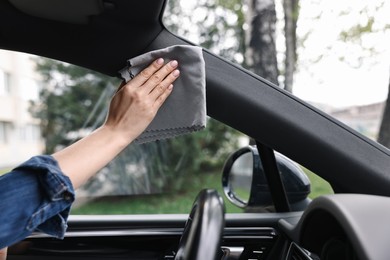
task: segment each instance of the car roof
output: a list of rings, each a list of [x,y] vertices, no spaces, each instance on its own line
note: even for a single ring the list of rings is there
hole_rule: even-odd
[[[132,57],[143,52],[148,45],[156,38],[163,28],[160,17],[161,12],[165,4],[164,1],[147,0],[139,1],[111,1],[105,5],[103,1],[97,0],[70,1],[64,0],[36,0],[32,1],[18,0],[2,0],[0,4],[0,47],[4,49],[16,50],[48,57],[85,67],[114,77],[118,70],[126,65],[126,57]],[[71,22],[63,22],[56,15],[50,19],[40,18],[47,16],[51,13],[61,13],[63,17],[73,17],[73,13],[77,6],[78,2],[88,2],[91,8],[100,4],[100,14],[88,16],[88,5],[84,7],[86,22],[69,19]],[[42,6],[46,6],[44,12],[37,14],[36,10],[39,10]]]
[[[239,130],[253,138],[282,153],[313,171],[331,183],[335,192],[347,192],[390,195],[390,150],[372,141],[294,96],[256,75],[205,50],[204,55],[206,65],[207,111],[208,115]],[[166,0],[149,0],[137,1],[115,0],[105,1],[97,0],[34,0],[1,0],[0,5],[0,48],[25,52],[53,58],[88,68],[114,77],[125,64],[127,59],[148,51],[178,44],[192,44],[170,32],[161,23]],[[73,16],[75,8],[72,4],[79,5],[85,1],[87,2],[78,16]],[[53,15],[59,7],[48,2],[62,3],[61,9],[62,16]],[[48,4],[47,10],[41,13],[35,11]]]

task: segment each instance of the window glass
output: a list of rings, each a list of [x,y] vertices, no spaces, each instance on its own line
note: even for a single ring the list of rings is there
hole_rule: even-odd
[[[188,213],[198,192],[205,188],[215,188],[223,195],[221,180],[222,168],[229,155],[238,148],[249,144],[249,138],[242,134],[209,117],[206,129],[193,134],[181,136],[177,138],[139,145],[131,145],[106,167],[102,170],[85,185],[77,190],[77,200],[72,210],[72,214],[127,214]],[[9,114],[22,114],[10,121],[17,127],[10,128],[8,123],[2,122],[0,129],[1,139],[4,143],[11,140],[10,136],[16,136],[19,141],[12,140],[12,146],[7,146],[5,154],[14,151],[18,161],[11,165],[8,157],[0,157],[0,166],[14,166],[33,155],[44,153],[50,154],[66,146],[88,134],[104,122],[107,111],[107,104],[120,82],[115,79],[75,66],[44,58],[35,57],[36,66],[34,72],[46,82],[36,98],[21,98],[29,105],[5,107]],[[226,200],[227,212],[245,212]],[[29,83],[36,82],[27,80],[21,85],[20,92],[24,92],[25,88],[33,89]],[[316,186],[312,187],[314,194],[321,193]],[[30,154],[21,153],[29,146]],[[316,181],[317,177],[309,172],[309,176]],[[91,92],[92,87],[95,91]]]
[[[390,118],[383,115],[387,103],[390,110],[389,86],[390,48],[390,31],[388,14],[390,10],[390,3],[382,0],[366,1],[319,1],[315,0],[299,1],[299,6],[289,8],[280,1],[268,1],[266,5],[258,1],[205,1],[170,0],[164,18],[164,23],[170,31],[206,48],[219,55],[254,72],[293,94],[371,139],[389,148],[390,144]],[[312,199],[320,194],[332,193],[331,186],[308,169],[304,168],[312,182]],[[249,3],[258,3],[255,7]]]
[[[221,175],[223,165],[229,154],[238,148],[249,144],[249,138],[219,122],[209,118],[206,130],[172,139],[146,144],[130,146],[85,185],[77,191],[77,199],[71,214],[113,214],[188,213],[193,201],[200,190],[206,188],[215,188],[222,194]],[[36,154],[51,153],[83,137],[102,124],[107,112],[107,105],[119,81],[82,68],[52,60],[35,57],[36,67],[34,71],[26,73],[36,73],[37,78],[42,77],[46,83],[36,98],[31,90],[39,91],[35,80],[21,80],[26,84],[20,84],[19,93],[30,93],[21,98],[27,103],[23,106],[8,106],[3,108],[11,115],[23,115],[12,117],[11,122],[0,122],[0,140],[8,145],[4,150],[6,155],[12,151],[17,160],[13,166]],[[227,212],[244,212],[227,201],[226,201]],[[8,156],[1,156],[0,165],[10,167],[10,162]],[[321,193],[314,185],[312,189],[314,194]],[[315,175],[308,173],[313,179],[316,184],[318,179]],[[21,153],[29,148],[30,154]],[[8,101],[15,101],[13,97],[9,97]],[[10,127],[11,123],[18,127]],[[19,136],[14,132],[19,130]],[[95,91],[91,93],[92,86]],[[17,140],[11,138],[16,136]]]
[[[131,145],[86,185],[78,191],[79,199],[73,210],[72,214],[128,214],[173,213],[188,213],[198,192],[205,188],[216,188],[222,195],[221,172],[223,164],[229,153],[237,147],[234,136],[240,134],[233,130],[212,119],[208,119],[208,125],[206,130],[172,139],[138,145]],[[243,211],[227,203],[227,212],[241,212]]]
[[[222,195],[221,172],[224,161],[231,152],[238,147],[242,134],[214,120],[209,117],[206,130],[172,139],[139,145],[131,145],[85,185],[77,191],[77,200],[72,210],[72,214],[111,214],[164,213],[188,213],[197,194],[202,188],[216,188]],[[12,105],[7,106],[3,105],[4,113],[15,127],[8,129],[1,123],[1,139],[9,143],[5,148],[0,159],[0,169],[15,166],[34,155],[43,153],[50,154],[78,140],[100,126],[105,121],[108,103],[121,81],[76,66],[40,57],[34,57],[35,67],[32,71],[19,71],[20,75],[31,75],[18,79],[18,96],[5,99],[10,104],[20,104],[16,106]],[[241,212],[242,210],[227,204],[228,211]],[[35,78],[40,78],[45,85],[39,88]],[[20,58],[21,61],[31,62],[31,59]],[[30,66],[21,66],[27,70]],[[12,153],[14,158],[10,159]],[[25,152],[29,148],[29,153]]]
[[[21,140],[29,142],[34,142],[41,139],[41,135],[39,125],[31,124],[26,124],[20,128],[20,134]]]
[[[382,118],[389,89],[390,43],[390,33],[388,13],[390,12],[390,2],[381,0],[367,1],[319,1],[315,0],[301,1],[295,9],[289,9],[279,1],[272,1],[267,3],[275,2],[275,6],[268,4],[261,5],[261,1],[205,1],[171,0],[168,4],[164,22],[169,30],[198,44],[229,60],[249,69],[285,89],[372,139],[377,140],[385,146],[390,146],[390,140],[386,132],[390,132],[390,118]],[[249,3],[259,3],[254,7]],[[382,137],[379,137],[382,124]]]
[[[325,180],[311,171],[306,168],[302,166],[300,166],[304,172],[308,177],[310,181],[311,186],[311,190],[309,196],[307,196],[311,199],[314,199],[322,195],[331,194],[335,193],[334,192],[330,184]]]

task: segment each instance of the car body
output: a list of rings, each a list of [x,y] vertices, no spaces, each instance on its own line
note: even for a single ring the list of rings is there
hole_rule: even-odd
[[[303,254],[308,258],[307,250],[328,259],[324,247],[331,248],[339,246],[342,255],[347,251],[358,259],[386,259],[389,252],[386,242],[390,237],[387,222],[390,215],[390,197],[390,150],[367,138],[305,102],[258,76],[208,51],[203,50],[206,66],[207,114],[211,117],[242,132],[262,144],[285,155],[314,172],[329,182],[336,193],[349,194],[318,198],[303,212],[247,213],[226,215],[222,241],[222,249],[229,252],[230,259],[297,259],[297,255]],[[2,0],[0,4],[0,48],[39,55],[74,64],[114,77],[125,64],[125,59],[153,50],[175,45],[193,45],[188,41],[175,35],[165,28],[162,19],[166,1],[162,0],[127,1],[123,0],[101,1],[52,1],[48,0],[32,1]],[[172,259],[188,216],[184,214],[166,215],[84,216],[71,216],[68,231],[64,240],[55,240],[43,234],[37,233],[10,250],[9,259]]]

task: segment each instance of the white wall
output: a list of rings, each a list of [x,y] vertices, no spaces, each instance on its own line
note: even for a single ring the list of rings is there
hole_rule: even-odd
[[[6,167],[13,167],[34,155],[42,153],[44,149],[44,143],[40,136],[39,125],[39,121],[31,117],[28,111],[30,100],[37,100],[39,93],[40,77],[34,70],[34,63],[32,59],[35,56],[25,54],[0,50],[0,169]]]

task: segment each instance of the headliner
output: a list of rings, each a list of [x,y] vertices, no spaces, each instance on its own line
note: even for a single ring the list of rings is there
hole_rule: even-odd
[[[19,11],[8,1],[2,0],[0,4],[0,48],[30,53],[72,63],[87,68],[112,76],[116,76],[118,70],[125,66],[128,58],[139,55],[157,36],[163,29],[160,17],[166,1],[150,0],[135,1],[117,0],[110,1],[111,5],[104,5],[104,11],[99,15],[89,17],[89,22],[84,25],[61,22],[32,16]],[[72,8],[63,11],[71,16]]]

